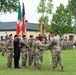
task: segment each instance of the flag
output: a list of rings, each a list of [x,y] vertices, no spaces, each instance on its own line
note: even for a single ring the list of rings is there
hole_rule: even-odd
[[[16,35],[19,35],[21,31],[22,18],[21,8],[20,3],[19,1],[18,6],[18,18],[16,28]]]
[[[25,10],[24,3],[21,4],[23,5],[22,12],[22,35],[26,35],[26,23],[25,14]]]
[[[40,28],[40,33],[43,38],[44,36],[44,22],[42,20]]]

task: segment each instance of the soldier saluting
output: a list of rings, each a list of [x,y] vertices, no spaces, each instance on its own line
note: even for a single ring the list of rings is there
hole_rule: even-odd
[[[14,38],[14,65],[15,69],[19,69],[20,68],[19,65],[20,53],[20,39],[18,35],[15,35]]]

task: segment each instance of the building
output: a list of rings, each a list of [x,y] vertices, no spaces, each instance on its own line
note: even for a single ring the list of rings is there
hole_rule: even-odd
[[[7,32],[8,36],[11,32],[13,35],[13,37],[16,33],[16,26],[17,22],[16,21],[14,22],[0,22],[0,36],[4,36],[5,38],[6,34],[5,32]],[[31,34],[34,35],[35,38],[39,33],[40,35],[39,27],[37,23],[28,23],[27,21],[27,28],[26,26],[27,30],[27,35],[26,33],[28,39],[30,34],[31,36]],[[63,39],[71,40],[71,41],[75,42],[76,40],[76,34],[72,33],[68,33],[70,34],[65,34],[63,35]],[[47,33],[47,38],[49,34],[50,33]],[[60,38],[58,35],[56,36],[59,38]]]
[[[75,42],[76,40],[76,34],[72,33],[67,33],[69,34],[65,34],[63,35],[63,39],[64,39]]]
[[[7,32],[8,36],[11,32],[13,35],[13,37],[16,33],[16,26],[17,22],[0,22],[0,36],[6,36],[6,33],[4,32]],[[33,37],[35,37],[40,33],[39,30],[38,24],[34,23],[28,23],[27,21],[27,34],[26,34],[28,38],[30,34],[31,36],[31,34],[35,36]]]

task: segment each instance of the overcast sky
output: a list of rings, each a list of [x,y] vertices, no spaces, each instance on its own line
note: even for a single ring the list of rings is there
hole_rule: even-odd
[[[40,0],[23,0],[25,4],[25,16],[28,21],[29,22],[34,23],[38,23],[38,19],[41,14],[39,14],[36,12],[37,8],[37,7],[39,4]],[[5,13],[7,14],[0,15],[0,21],[5,22],[13,21],[17,21],[17,13],[15,12],[13,13],[9,14],[11,13]],[[56,6],[59,6],[60,3],[62,3],[66,6],[68,2],[68,0],[52,0],[54,5],[53,11],[57,10],[56,9]],[[21,0],[20,0],[21,2],[23,1]]]

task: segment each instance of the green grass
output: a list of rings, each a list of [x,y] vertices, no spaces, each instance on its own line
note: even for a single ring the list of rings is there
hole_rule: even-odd
[[[48,51],[45,51],[44,53],[44,57],[42,67],[42,71],[38,71],[33,67],[24,68],[18,69],[14,69],[13,64],[12,66],[12,70],[7,70],[7,59],[5,55],[3,58],[3,55],[2,57],[0,52],[0,56],[0,75],[76,75],[76,50],[75,49],[73,50],[63,50],[61,54],[64,66],[64,68],[65,72],[58,71],[54,72],[51,72],[52,66],[50,63],[48,53]],[[60,66],[58,64],[58,70],[60,70]],[[21,59],[20,61],[20,66],[21,64]]]

